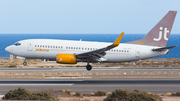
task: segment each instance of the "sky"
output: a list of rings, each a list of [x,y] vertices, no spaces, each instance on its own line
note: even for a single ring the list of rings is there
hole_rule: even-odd
[[[180,34],[180,13],[179,15],[180,9],[180,0],[0,0],[0,34],[119,34],[122,32],[129,34],[145,34],[149,32],[164,16],[169,10],[173,10],[178,11],[176,17],[171,34]]]

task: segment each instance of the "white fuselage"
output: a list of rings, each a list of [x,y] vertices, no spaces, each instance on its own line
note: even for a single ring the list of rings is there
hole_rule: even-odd
[[[75,54],[91,51],[105,47],[113,43],[98,42],[78,41],[63,40],[43,39],[28,39],[30,40],[25,40],[19,41],[20,45],[12,45],[6,48],[5,50],[13,55],[23,57],[27,59],[41,59],[56,60],[56,55],[60,53]],[[159,48],[159,47],[143,45],[129,44],[124,43],[120,43],[120,45],[110,50],[104,52],[107,54],[105,55],[101,58],[95,61],[105,62],[119,62],[132,61],[149,58],[160,56],[166,54],[170,50],[162,51],[152,51],[153,48]]]

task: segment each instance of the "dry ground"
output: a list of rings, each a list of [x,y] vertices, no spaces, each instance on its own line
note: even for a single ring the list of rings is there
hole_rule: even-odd
[[[92,66],[99,67],[180,67],[180,58],[162,58],[160,59],[148,59],[137,61],[128,62],[114,63],[103,63],[101,64],[97,63],[93,63]],[[49,60],[46,64],[46,61],[45,64],[39,59],[30,60],[26,60],[28,66],[22,66],[22,64],[24,60],[19,59],[11,60],[8,58],[0,58],[0,67],[3,68],[17,68],[15,67],[24,68],[31,67],[38,68],[36,67],[45,68],[64,67],[84,67],[88,64],[85,62],[81,63],[81,62],[77,64],[74,65],[70,64],[71,65],[65,64],[67,65],[61,64],[57,64],[56,61],[50,62]],[[33,66],[30,66],[31,65]]]
[[[58,99],[61,101],[103,101],[104,97],[105,98],[107,97],[105,96],[101,97],[85,97],[81,98],[77,97],[70,98],[66,97],[59,97]]]
[[[180,101],[180,97],[174,97],[168,96],[164,96],[162,97],[163,101]]]
[[[75,97],[71,98],[65,97],[59,97],[59,100],[62,101],[103,101],[104,98],[106,98],[106,96],[101,96],[103,97],[87,97],[81,98]],[[165,101],[180,101],[180,97],[164,96],[162,96],[162,100]]]

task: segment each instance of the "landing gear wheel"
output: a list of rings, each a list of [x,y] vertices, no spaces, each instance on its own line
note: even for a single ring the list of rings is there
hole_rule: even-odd
[[[28,64],[25,62],[23,62],[23,65],[26,66]]]
[[[92,66],[91,65],[87,65],[86,68],[89,72],[92,68]]]

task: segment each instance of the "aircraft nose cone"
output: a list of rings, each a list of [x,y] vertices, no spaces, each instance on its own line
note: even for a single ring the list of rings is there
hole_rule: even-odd
[[[9,53],[10,53],[10,49],[11,51],[10,46],[9,46],[5,48],[5,51]]]

